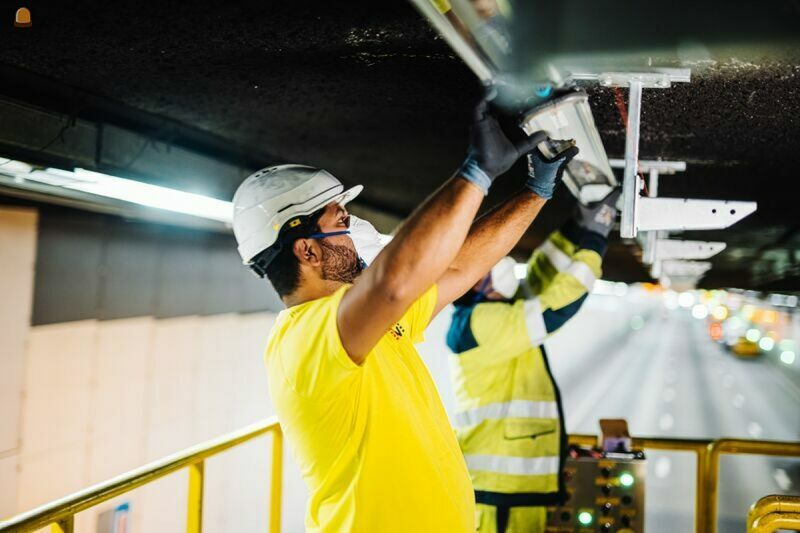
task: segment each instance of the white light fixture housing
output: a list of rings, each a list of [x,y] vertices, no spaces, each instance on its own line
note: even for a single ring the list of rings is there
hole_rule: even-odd
[[[563,178],[565,184],[573,195],[584,205],[603,199],[618,182],[612,170],[593,118],[592,112],[588,102],[588,95],[581,90],[539,105],[522,119],[520,126],[528,136],[538,131],[545,131],[551,139],[573,139],[581,151],[569,164]]]
[[[87,193],[116,199],[149,207],[171,211],[226,223],[232,223],[232,203],[207,196],[150,184],[139,181],[115,177],[92,171],[76,168],[73,175],[78,179],[72,183],[63,186],[75,190],[79,190]]]
[[[203,195],[155,185],[135,180],[116,177],[101,173],[78,168],[73,171],[54,168],[39,169],[23,162],[0,158],[0,175],[11,179],[13,185],[24,187],[26,183],[46,185],[48,193],[57,195],[61,191],[77,191],[91,195],[192,216],[223,223],[230,224],[232,220],[232,203]]]

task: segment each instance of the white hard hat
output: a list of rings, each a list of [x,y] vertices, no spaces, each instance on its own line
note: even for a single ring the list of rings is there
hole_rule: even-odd
[[[278,242],[279,233],[284,224],[296,218],[312,214],[332,202],[344,205],[357,196],[364,187],[359,184],[345,191],[342,183],[327,171],[303,165],[286,164],[263,168],[251,175],[240,184],[233,198],[233,229],[238,245],[238,250],[244,264],[252,266],[254,257]]]

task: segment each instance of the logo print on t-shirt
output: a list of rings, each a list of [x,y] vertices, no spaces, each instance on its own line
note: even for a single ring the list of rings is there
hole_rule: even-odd
[[[396,339],[394,340],[399,340],[403,335],[405,333],[405,329],[399,324],[401,323],[396,323],[393,327],[393,328],[389,330],[389,333]]]

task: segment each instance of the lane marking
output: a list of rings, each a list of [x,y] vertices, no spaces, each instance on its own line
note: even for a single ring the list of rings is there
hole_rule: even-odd
[[[667,403],[671,403],[675,398],[676,394],[675,389],[671,387],[668,387],[664,389],[662,396],[663,401]]]
[[[669,476],[671,471],[671,460],[665,456],[661,456],[656,460],[655,467],[655,471],[656,477],[661,478],[665,478]]]
[[[776,483],[781,490],[785,492],[789,491],[792,487],[792,482],[786,471],[782,468],[777,468],[775,471],[773,476]]]
[[[726,374],[723,378],[723,379],[722,383],[725,388],[730,389],[735,385],[735,379],[733,375],[731,374]]]
[[[735,408],[741,408],[745,405],[746,401],[745,396],[742,394],[736,394],[733,399],[732,403]]]

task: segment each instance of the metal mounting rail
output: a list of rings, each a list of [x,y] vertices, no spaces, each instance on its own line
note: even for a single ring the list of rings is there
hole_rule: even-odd
[[[269,526],[269,533],[280,533],[282,486],[282,433],[277,418],[273,417],[236,431],[194,446],[138,468],[104,482],[97,484],[14,517],[0,523],[0,532],[24,533],[51,525],[51,533],[72,533],[74,529],[74,515],[110,499],[138,488],[183,468],[189,468],[189,485],[187,511],[187,533],[201,533],[205,459],[270,432],[272,436],[272,454]]]

